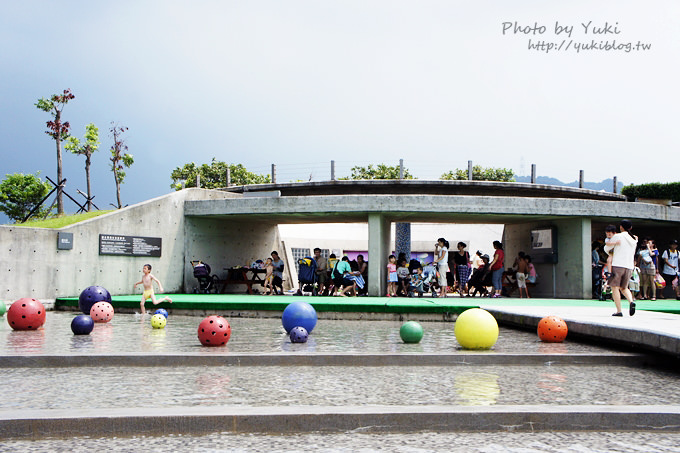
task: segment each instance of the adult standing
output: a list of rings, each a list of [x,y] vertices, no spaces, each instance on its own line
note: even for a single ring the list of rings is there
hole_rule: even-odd
[[[271,254],[272,260],[272,264],[274,268],[273,274],[272,285],[276,294],[283,294],[283,288],[282,283],[283,277],[283,273],[285,266],[283,260],[281,260],[277,251],[273,251]],[[279,288],[280,292],[281,293],[276,289]]]
[[[666,283],[663,293],[665,298],[669,297],[669,292],[672,296],[672,282],[677,276],[679,260],[678,241],[674,239],[669,242],[669,249],[665,250],[662,255],[663,268],[661,273]]]
[[[467,284],[470,276],[470,256],[466,250],[466,244],[460,241],[457,245],[458,251],[452,255],[454,255],[454,267],[458,282],[459,288],[459,293],[460,297],[464,297],[468,292]]]
[[[623,219],[619,225],[619,233],[615,234],[605,246],[605,251],[610,254],[613,251],[611,275],[607,281],[612,291],[612,297],[616,306],[616,312],[611,316],[623,316],[621,309],[621,292],[625,296],[629,303],[629,315],[634,316],[636,306],[633,300],[633,297],[628,287],[632,272],[635,266],[634,261],[637,244],[637,237],[632,234],[632,224],[629,220]]]
[[[493,259],[488,267],[492,278],[492,284],[494,291],[489,297],[501,297],[502,287],[502,277],[504,269],[504,252],[502,244],[500,241],[494,241],[493,246],[495,250]]]
[[[645,238],[642,242],[641,247],[638,253],[639,258],[640,278],[640,285],[641,293],[639,298],[643,301],[645,299],[656,300],[655,296],[656,292],[654,278],[657,272],[655,265],[654,266],[653,252],[651,248],[651,238]]]
[[[438,283],[440,287],[440,292],[439,297],[446,297],[447,285],[448,284],[446,274],[448,271],[448,254],[449,242],[443,238],[439,238],[435,247],[436,256],[435,261],[439,275],[438,279]]]
[[[321,249],[317,247],[313,249],[314,254],[314,258],[316,262],[317,267],[315,272],[317,277],[318,285],[319,283],[317,295],[322,295],[325,289],[328,276],[328,263],[326,258],[321,255]]]
[[[358,267],[359,271],[365,282],[364,288],[357,291],[361,295],[367,294],[368,282],[368,261],[365,262],[363,254],[358,254],[356,260]]]

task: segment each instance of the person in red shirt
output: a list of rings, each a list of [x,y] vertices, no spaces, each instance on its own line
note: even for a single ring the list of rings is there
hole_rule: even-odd
[[[490,272],[492,273],[492,285],[494,289],[494,293],[489,297],[501,297],[502,285],[502,277],[504,269],[504,253],[502,243],[499,241],[494,241],[493,246],[495,250],[493,259],[489,265]]]

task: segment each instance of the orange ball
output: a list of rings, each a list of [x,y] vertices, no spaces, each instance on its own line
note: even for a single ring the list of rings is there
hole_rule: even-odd
[[[549,342],[560,343],[566,338],[568,331],[566,322],[557,316],[547,316],[540,320],[538,325],[537,332],[540,339],[544,342]]]

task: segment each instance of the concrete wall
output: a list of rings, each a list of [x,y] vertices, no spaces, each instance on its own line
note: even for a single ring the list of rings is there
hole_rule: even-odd
[[[543,222],[537,222],[506,225],[503,244],[506,253],[505,268],[511,267],[519,251],[523,251],[531,256],[531,230],[536,228],[557,227],[558,264],[541,263],[536,261],[536,257],[532,257],[538,276],[536,287],[529,290],[533,297],[552,297],[556,296],[562,298],[590,298],[592,289],[590,263],[591,224],[588,218],[569,218]]]
[[[130,294],[135,282],[140,280],[142,266],[147,263],[152,265],[154,274],[159,278],[167,292],[182,291],[185,276],[184,239],[185,224],[184,209],[184,200],[201,200],[241,196],[218,191],[195,189],[176,192],[60,229],[27,228],[18,226],[0,226],[0,270],[0,280],[1,300],[8,302],[24,297],[32,297],[48,303],[58,297],[77,296],[86,286],[97,285],[105,286],[112,294]],[[99,256],[99,234],[109,234],[154,237],[162,237],[162,257]],[[74,233],[73,250],[57,250],[57,231]]]
[[[185,244],[186,256],[184,270],[184,292],[192,292],[199,282],[193,277],[193,269],[188,262],[192,260],[202,260],[210,265],[213,273],[225,280],[227,273],[226,269],[236,266],[249,266],[253,261],[270,257],[271,252],[276,250],[283,259],[286,265],[284,276],[284,288],[290,289],[292,279],[290,271],[292,263],[285,259],[286,255],[281,242],[276,224],[259,221],[247,222],[212,218],[192,217],[185,217]],[[229,285],[226,291],[230,293],[244,293],[248,288],[244,285]],[[263,290],[259,285],[253,289]]]

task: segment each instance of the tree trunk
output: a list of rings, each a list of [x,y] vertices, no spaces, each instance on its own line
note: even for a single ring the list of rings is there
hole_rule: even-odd
[[[62,169],[62,161],[61,142],[60,131],[56,131],[56,139],[55,137],[57,152],[57,181],[58,186],[57,191],[57,209],[60,216],[64,214],[64,209],[62,193],[61,182],[63,178]],[[61,113],[58,109],[56,112],[55,123],[60,125],[60,119]]]
[[[91,194],[90,171],[91,157],[91,153],[87,153],[86,156],[86,164],[85,168],[86,172],[87,192],[87,211],[90,212],[92,207],[92,203],[91,200],[92,196]]]
[[[117,199],[118,209],[121,209],[122,205],[120,195],[120,182],[119,182],[117,170],[114,170],[114,176],[116,185]]]

